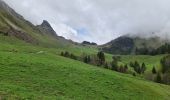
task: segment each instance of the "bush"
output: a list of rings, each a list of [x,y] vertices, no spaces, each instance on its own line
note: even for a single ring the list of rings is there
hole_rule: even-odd
[[[143,62],[141,68],[140,73],[144,73],[146,70],[145,62],[144,64]]]
[[[62,53],[59,55],[64,56],[64,52],[60,52]]]
[[[69,52],[66,51],[64,54],[64,57],[69,57],[70,56]]]
[[[124,67],[126,73],[128,71],[128,67],[127,63]]]
[[[89,56],[85,56],[83,59],[84,63],[90,63],[91,61],[91,57]]]
[[[77,60],[77,58],[74,54],[70,54],[70,58],[76,60]]]
[[[136,73],[135,72],[131,75],[136,76]]]
[[[135,67],[133,62],[130,62],[129,65],[130,67],[134,68]]]
[[[118,62],[113,60],[111,63],[111,70],[118,71]]]
[[[157,83],[161,83],[162,82],[162,78],[160,73],[158,73],[156,77],[156,81]]]
[[[104,67],[104,68],[109,69],[109,66],[107,62],[105,62]]]
[[[155,66],[152,68],[152,73],[155,74],[157,73]]]
[[[76,60],[78,59],[78,57],[71,53],[71,55],[69,52],[65,51],[66,52],[61,52],[61,54],[59,55],[69,58]]]
[[[104,64],[105,62],[105,56],[103,52],[101,51],[97,53],[98,61],[98,63],[100,66]]]
[[[134,71],[138,73],[139,74],[141,74],[141,70],[140,65],[137,61],[135,61],[134,66]]]

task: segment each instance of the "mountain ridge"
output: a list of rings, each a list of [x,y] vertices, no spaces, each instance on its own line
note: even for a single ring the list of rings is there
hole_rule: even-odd
[[[19,14],[4,2],[5,1],[0,0],[0,33],[6,34],[6,36],[9,32],[14,34],[10,34],[10,36],[13,36],[28,43],[34,44],[47,47],[63,47],[67,45],[68,46],[74,45],[77,43],[73,42],[70,42],[70,40],[68,40],[61,36],[58,36],[57,34],[51,26],[48,21],[44,20],[41,25],[36,26],[34,25],[30,22],[25,19],[24,18],[24,17]]]
[[[161,38],[154,36],[156,37],[144,38],[136,36],[133,37],[128,35],[123,35],[125,36],[121,36],[105,44],[100,46],[100,48],[104,51],[108,53],[115,54],[135,54],[135,49],[138,48],[148,48],[155,49],[159,47],[168,42],[168,40],[162,40]]]

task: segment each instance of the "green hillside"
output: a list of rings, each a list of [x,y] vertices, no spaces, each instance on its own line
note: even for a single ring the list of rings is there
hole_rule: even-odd
[[[84,54],[91,55],[96,55],[99,49],[95,46],[83,45],[74,42],[70,40],[67,40],[62,37],[57,36],[46,20],[44,24],[36,26],[27,21],[2,1],[0,0],[0,100],[168,100],[170,97],[170,86],[156,83],[151,81],[146,80],[142,77],[133,76],[130,74],[123,74],[97,66],[86,64],[80,61],[67,58],[60,56],[60,52],[67,51],[74,54],[79,57]],[[128,64],[132,61],[138,61],[141,63],[145,62],[147,66],[147,74],[151,72],[152,66],[155,65],[158,69],[160,60],[164,55],[151,56],[137,55],[121,55],[121,60],[118,64]],[[106,57],[106,61],[111,61],[113,55],[105,53]]]
[[[122,100],[126,99],[135,100],[137,99],[142,100],[167,100],[170,96],[170,91],[169,93],[170,86],[163,85],[152,82],[126,74],[122,74],[112,71],[85,64],[81,62],[65,58],[58,56],[61,50],[54,48],[44,48],[24,43],[17,39],[4,36],[0,36],[2,40],[0,44],[0,79],[1,77],[0,86],[0,95],[2,99],[9,99],[13,100],[24,99],[31,99],[35,100],[39,99],[50,100],[60,99],[64,100],[73,99],[79,100],[96,99],[94,100],[103,99],[117,99]],[[93,53],[90,49],[86,49],[82,52]],[[78,49],[70,49],[71,53],[80,50]],[[124,57],[123,58],[126,62],[128,58]],[[12,42],[15,41],[15,43]]]
[[[20,52],[0,50],[0,63],[1,61],[0,76],[1,79],[0,84],[1,84],[0,91],[1,98],[12,99],[36,99],[34,100],[41,99],[81,99],[79,100],[86,99],[97,99],[95,100],[102,99],[129,99],[150,100],[161,99],[159,100],[165,99],[165,100],[169,98],[170,94],[169,90],[170,88],[169,86],[159,84],[151,82],[138,78],[134,78],[133,76],[124,74],[119,74],[119,73],[92,66],[76,61],[65,58],[55,55],[49,51],[42,53],[38,53],[34,51],[28,52]],[[31,49],[33,47],[28,47]]]

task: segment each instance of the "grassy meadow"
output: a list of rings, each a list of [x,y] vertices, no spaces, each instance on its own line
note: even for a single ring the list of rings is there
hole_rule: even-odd
[[[128,100],[168,100],[170,96],[170,86],[159,84],[137,77],[133,77],[132,75],[119,73],[109,70],[90,65],[77,61],[59,56],[60,52],[66,50],[73,53],[77,55],[81,55],[82,53],[93,54],[97,54],[97,49],[92,48],[88,47],[81,47],[77,46],[73,47],[55,48],[46,48],[38,46],[34,46],[23,42],[12,37],[0,36],[0,98],[3,100],[46,100],[88,100],[112,100],[116,99],[121,100],[127,99]],[[141,62],[145,62],[148,66],[148,71],[154,62],[154,64],[159,64],[159,59],[163,56],[158,56],[154,57],[150,56],[134,56],[122,56],[122,64],[125,64],[133,60],[137,60]],[[106,54],[107,59],[110,60],[112,55]]]

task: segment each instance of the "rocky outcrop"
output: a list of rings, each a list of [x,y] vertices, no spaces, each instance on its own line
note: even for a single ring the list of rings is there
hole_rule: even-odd
[[[38,29],[43,33],[48,34],[53,36],[57,36],[57,34],[51,26],[48,21],[45,20],[44,19],[42,24],[37,26]]]
[[[38,44],[38,41],[32,37],[32,36],[26,33],[21,31],[18,31],[12,28],[8,32],[5,33],[3,33],[5,36],[12,36],[15,37],[28,43],[27,43]],[[2,33],[2,32],[1,32]]]

